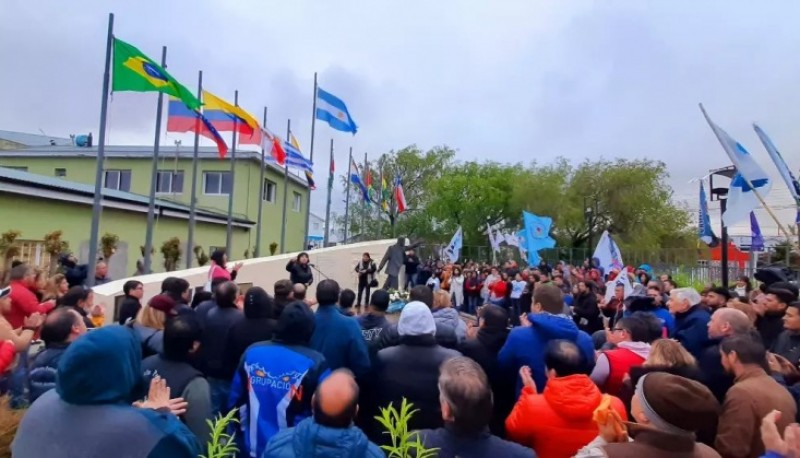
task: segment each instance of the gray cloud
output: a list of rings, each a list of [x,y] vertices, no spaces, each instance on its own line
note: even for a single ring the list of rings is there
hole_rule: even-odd
[[[74,8],[55,0],[36,1],[12,0],[1,3],[0,56],[14,70],[0,72],[0,128],[33,132],[40,128],[53,136],[97,130],[107,8],[117,13],[117,35],[157,58],[162,44],[169,47],[168,70],[194,89],[197,70],[204,70],[205,88],[230,99],[238,88],[242,105],[260,118],[263,105],[269,105],[271,127],[282,135],[288,117],[305,149],[309,147],[312,77],[317,70],[321,86],[345,99],[361,130],[355,138],[318,124],[315,157],[318,182],[325,183],[327,144],[334,137],[338,172],[346,170],[347,148],[353,146],[359,158],[416,143],[425,148],[444,143],[457,149],[461,160],[485,159],[546,163],[561,155],[579,161],[586,157],[622,157],[661,160],[668,164],[677,198],[695,201],[695,190],[685,182],[728,161],[701,116],[696,103],[703,101],[716,121],[745,144],[768,171],[773,169],[749,125],[759,120],[779,145],[790,164],[797,168],[800,133],[793,127],[800,114],[800,64],[793,58],[800,41],[796,26],[800,3],[787,1],[754,3],[746,1],[677,2],[593,1],[549,2],[511,1],[501,2],[459,1],[384,3],[358,2],[341,3],[236,1],[108,2],[89,0]],[[153,94],[115,94],[110,110],[110,142],[151,144],[156,100]],[[770,201],[780,207],[788,195],[777,182]],[[323,213],[325,191],[315,192],[313,209]],[[187,144],[192,137],[169,134],[164,143],[182,137]],[[773,230],[763,216],[765,231]],[[793,216],[783,211],[787,224]]]

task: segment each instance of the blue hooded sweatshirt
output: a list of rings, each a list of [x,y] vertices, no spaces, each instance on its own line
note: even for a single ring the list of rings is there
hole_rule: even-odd
[[[510,374],[516,374],[522,366],[529,366],[538,391],[542,394],[547,382],[546,371],[544,361],[544,352],[549,341],[554,340],[566,340],[577,344],[587,363],[587,370],[591,371],[594,364],[594,347],[591,337],[584,332],[579,330],[572,319],[563,315],[554,315],[547,313],[529,313],[528,318],[531,323],[531,327],[519,327],[512,329],[505,344],[498,354],[498,363],[501,370]],[[517,375],[517,397],[521,389],[521,383]]]
[[[261,458],[292,458],[296,457],[313,458],[373,458],[384,457],[385,455],[378,446],[370,442],[364,433],[358,428],[352,425],[345,429],[330,428],[316,423],[313,418],[307,418],[299,423],[295,428],[284,429],[274,436],[269,443]]]
[[[23,457],[79,456],[87,458],[166,457],[195,458],[202,452],[195,436],[172,414],[132,407],[131,403],[143,397],[146,391],[141,375],[141,345],[133,330],[127,327],[114,325],[92,331],[73,342],[64,353],[58,364],[56,389],[46,392],[33,403],[22,420],[12,446],[12,455]]]

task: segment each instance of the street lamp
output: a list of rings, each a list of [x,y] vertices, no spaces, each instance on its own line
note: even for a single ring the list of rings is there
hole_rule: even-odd
[[[728,231],[722,216],[726,210],[727,204],[728,187],[714,187],[714,176],[723,177],[732,180],[737,171],[734,165],[722,168],[716,169],[709,171],[710,200],[716,200],[720,202],[721,245],[721,279],[722,287],[727,288],[729,279],[728,258]]]
[[[592,197],[592,203],[587,203],[587,198],[585,195],[583,199],[584,215],[588,231],[587,242],[588,250],[591,250],[593,246],[593,232],[595,220],[598,213],[598,200],[596,197]]]

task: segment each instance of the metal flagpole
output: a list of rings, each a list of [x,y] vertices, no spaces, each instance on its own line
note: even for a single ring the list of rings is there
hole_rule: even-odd
[[[190,214],[188,234],[188,240],[186,256],[186,269],[192,268],[192,263],[194,244],[194,234],[196,218],[196,206],[197,202],[196,195],[198,168],[200,119],[198,114],[195,121],[195,129],[193,153],[192,164],[192,179],[190,205]],[[202,98],[202,69],[198,74],[198,85],[197,96],[200,101]]]
[[[350,167],[352,163],[352,146],[349,149],[349,156],[347,164],[345,169],[346,171],[346,192],[344,226],[344,231],[343,236],[344,240],[343,243],[348,244],[349,220],[349,214],[350,192],[351,185],[350,180]]]
[[[285,238],[287,219],[286,211],[287,213],[288,189],[288,168],[289,162],[287,157],[287,159],[284,170],[284,180],[282,220],[281,228],[281,232],[280,253],[282,254],[286,252],[285,245]],[[287,128],[286,141],[289,142],[291,131],[291,120],[287,119]]]
[[[110,81],[110,70],[113,41],[113,32],[114,14],[110,12],[109,17],[103,81],[103,91],[101,100],[100,121],[98,144],[98,150],[96,162],[95,185],[89,246],[89,251],[87,283],[90,287],[94,285],[99,237],[99,226],[102,209],[102,200],[106,126]]]
[[[155,195],[157,190],[158,166],[160,137],[162,116],[163,98],[163,93],[159,91],[157,102],[157,107],[155,137],[151,176],[151,181],[147,219],[144,260],[144,269],[145,273],[152,273],[152,267],[153,233],[154,232],[155,208]],[[166,64],[167,46],[162,46],[162,53],[161,66],[166,69]]]
[[[368,210],[370,207],[369,202],[366,198],[364,201],[364,210],[362,214],[361,228],[362,240],[364,242],[363,238],[366,234],[366,223]],[[367,153],[365,151],[364,158],[364,186],[367,187],[369,174],[368,161],[367,157]],[[366,197],[369,198],[368,194]],[[369,191],[369,188],[366,189]]]
[[[265,189],[266,186],[265,181],[265,135],[262,131],[262,142],[260,170],[260,197],[258,201],[257,222],[256,244],[254,252],[254,257],[260,257],[262,235],[263,205]],[[262,127],[266,129],[268,109],[265,105],[263,115]]]
[[[229,256],[232,255],[233,231],[232,225],[235,182],[236,143],[238,126],[237,125],[237,117],[234,118],[231,153],[231,160],[230,177],[231,187],[229,195],[226,240],[226,249]],[[238,90],[235,90],[234,105],[238,107]]]
[[[328,246],[329,241],[330,225],[331,196],[332,192],[334,168],[334,141],[331,137],[330,150],[330,169],[329,173],[327,197],[324,231],[323,242],[323,247]]]
[[[313,165],[314,153],[314,147],[315,129],[316,117],[317,95],[317,90],[318,86],[317,79],[317,74],[315,71],[314,76],[314,88],[312,112],[311,136],[310,145],[310,160]],[[305,238],[304,247],[307,242],[309,236],[310,218],[310,212],[311,190],[309,186],[306,202],[306,209],[305,230],[304,234]]]

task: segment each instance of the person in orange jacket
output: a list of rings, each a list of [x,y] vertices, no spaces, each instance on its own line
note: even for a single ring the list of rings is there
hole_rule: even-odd
[[[507,439],[532,448],[540,458],[571,458],[576,452],[594,439],[598,433],[597,423],[593,419],[593,414],[608,395],[603,395],[586,373],[588,365],[577,346],[572,342],[564,340],[554,340],[547,345],[544,356],[548,379],[547,385],[542,394],[538,394],[529,367],[523,366],[520,371],[524,389],[505,424]],[[610,405],[623,421],[627,421],[627,413],[622,401],[615,397],[610,397]]]

